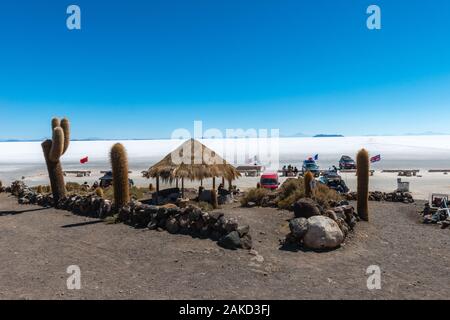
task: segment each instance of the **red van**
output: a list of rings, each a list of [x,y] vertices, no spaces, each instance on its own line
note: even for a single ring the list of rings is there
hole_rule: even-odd
[[[279,186],[279,178],[278,173],[263,173],[261,176],[260,180],[260,184],[262,188],[273,190],[277,189]]]

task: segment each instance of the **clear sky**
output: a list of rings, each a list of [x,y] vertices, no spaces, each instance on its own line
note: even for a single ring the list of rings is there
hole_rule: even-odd
[[[202,120],[205,128],[279,128],[282,135],[328,133],[352,135],[418,133],[428,131],[450,133],[450,0],[349,0],[341,1],[319,0],[121,0],[111,1],[89,0],[27,0],[5,0],[0,2],[0,139],[38,139],[49,135],[49,123],[52,116],[68,116],[72,122],[74,138],[154,138],[167,137],[177,128],[192,129],[194,120]],[[79,4],[82,14],[82,31],[69,31],[66,27],[66,10],[69,4]],[[382,12],[382,30],[371,31],[366,28],[366,9],[371,4],[380,5]]]

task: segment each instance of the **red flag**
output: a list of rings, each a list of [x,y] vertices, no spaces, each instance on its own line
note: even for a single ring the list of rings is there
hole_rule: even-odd
[[[80,158],[80,163],[83,164],[87,163],[88,161],[88,157],[86,157],[81,159]]]

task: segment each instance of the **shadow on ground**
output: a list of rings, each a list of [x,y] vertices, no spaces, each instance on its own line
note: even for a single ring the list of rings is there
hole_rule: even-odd
[[[61,226],[61,228],[67,228],[80,227],[90,225],[96,224],[104,222],[103,220],[94,220],[96,221],[91,221],[79,223],[64,225],[65,226]]]
[[[0,216],[16,215],[25,213],[32,212],[40,211],[48,209],[49,208],[44,207],[43,208],[31,209],[26,210],[8,211],[0,211]]]

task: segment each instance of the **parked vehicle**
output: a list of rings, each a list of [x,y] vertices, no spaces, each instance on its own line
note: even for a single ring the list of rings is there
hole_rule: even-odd
[[[356,163],[350,156],[344,155],[343,155],[340,160],[339,163],[339,169],[356,169]]]
[[[279,182],[279,178],[278,173],[263,173],[261,176],[260,180],[260,184],[262,188],[271,189],[269,190],[274,190],[278,188],[280,184]]]
[[[313,158],[309,158],[303,162],[302,169],[303,176],[308,170],[316,176],[319,176],[320,172],[320,167],[318,166]]]
[[[102,188],[107,188],[113,184],[113,176],[112,171],[107,171],[104,176],[99,179],[100,181],[99,186]],[[134,181],[131,179],[129,179],[129,183],[130,187],[134,186]]]
[[[330,170],[323,173],[323,175],[318,179],[320,183],[324,184],[330,188],[342,194],[347,193],[349,192],[349,188],[347,186],[345,182],[338,173],[334,170]]]

